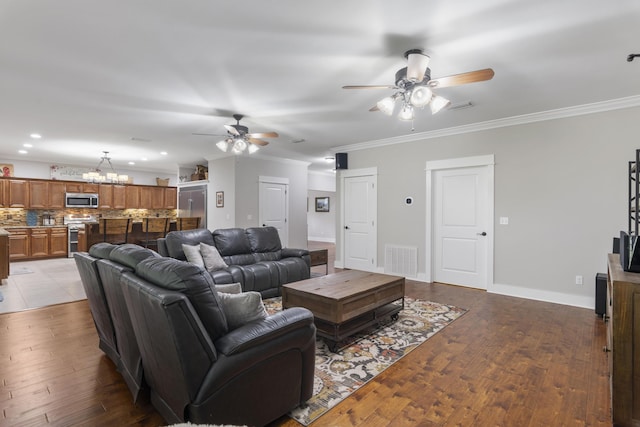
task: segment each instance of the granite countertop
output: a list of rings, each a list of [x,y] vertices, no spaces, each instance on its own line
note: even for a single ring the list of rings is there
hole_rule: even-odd
[[[55,224],[57,225],[40,225],[32,226],[24,225],[20,225],[2,226],[3,229],[7,230],[19,228],[58,228],[62,227],[63,228],[67,228],[67,225],[59,224]]]

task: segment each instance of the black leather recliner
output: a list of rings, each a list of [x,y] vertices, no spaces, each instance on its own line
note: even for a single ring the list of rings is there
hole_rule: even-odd
[[[145,376],[150,389],[152,403],[167,422],[186,422],[260,426],[272,422],[312,396],[315,361],[315,329],[312,313],[304,308],[292,308],[260,320],[255,320],[230,331],[211,277],[205,270],[192,264],[169,258],[148,258],[137,264],[136,270],[122,273],[123,292],[141,353]]]
[[[211,232],[205,229],[182,231],[173,231],[167,234],[166,238],[158,240],[158,250],[161,255],[183,260],[187,260],[181,244],[197,245],[201,242],[216,247],[228,267],[224,269],[210,272],[214,283],[221,284],[240,282],[244,291],[259,291],[265,299],[281,295],[281,285],[310,278],[310,261],[308,249],[282,248],[277,229],[273,227],[254,227],[245,229],[239,228],[218,229]]]
[[[116,367],[120,367],[120,358],[117,345],[115,332],[102,281],[97,268],[97,261],[103,257],[108,257],[108,252],[116,246],[102,243],[95,246],[94,254],[102,252],[102,256],[96,257],[86,252],[78,252],[74,253],[74,258],[89,305],[90,309],[99,338],[99,348],[112,360]]]

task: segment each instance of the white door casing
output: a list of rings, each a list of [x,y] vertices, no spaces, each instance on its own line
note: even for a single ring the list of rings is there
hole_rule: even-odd
[[[493,279],[493,155],[431,162],[427,162],[427,199],[429,204],[427,208],[426,272],[427,280],[485,289],[491,286]]]
[[[359,170],[342,171],[341,177],[342,221],[342,235],[344,268],[368,271],[376,271],[377,265],[377,171],[372,168]]]
[[[274,226],[278,231],[282,246],[287,248],[288,242],[288,180],[287,178],[259,177],[259,224],[262,226]]]

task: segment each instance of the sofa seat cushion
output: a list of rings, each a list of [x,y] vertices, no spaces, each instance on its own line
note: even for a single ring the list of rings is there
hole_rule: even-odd
[[[272,288],[279,288],[279,272],[275,262],[261,262],[252,264],[240,266],[235,266],[242,271],[243,279],[244,291],[256,291],[260,292]]]
[[[252,321],[264,319],[268,316],[263,303],[260,292],[253,292],[235,293],[235,294],[220,292],[218,295],[220,299],[230,331],[242,326]]]
[[[280,283],[285,284],[307,279],[310,277],[310,270],[305,260],[301,258],[295,258],[286,258],[273,262],[278,267]]]
[[[205,328],[214,341],[228,332],[228,324],[214,284],[210,274],[198,266],[171,258],[150,258],[140,262],[136,269],[136,274],[146,280],[158,286],[184,293],[188,298],[202,321]]]

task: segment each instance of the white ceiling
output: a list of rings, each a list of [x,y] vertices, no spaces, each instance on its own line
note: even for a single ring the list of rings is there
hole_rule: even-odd
[[[323,159],[334,147],[411,135],[413,124],[367,110],[392,90],[342,90],[343,85],[393,84],[395,72],[406,65],[403,52],[420,46],[431,56],[432,78],[490,67],[495,70],[494,80],[437,90],[455,105],[471,101],[474,108],[444,111],[434,116],[427,110],[417,112],[413,134],[491,120],[640,95],[640,58],[627,63],[629,53],[640,53],[640,0],[460,0],[402,1],[367,0],[307,2],[302,1],[102,0],[0,0],[0,158],[95,166],[103,150],[109,151],[116,169],[132,169],[126,162],[135,160],[137,169],[152,171],[175,171],[178,165],[191,165],[223,155],[214,145],[220,138],[191,135],[195,133],[225,134],[223,125],[235,123],[230,114],[241,113],[250,132],[276,131],[280,134],[260,154],[309,161],[312,169],[330,169]],[[26,154],[17,154],[27,141],[33,144]],[[34,131],[44,135],[39,141],[28,139]]]

